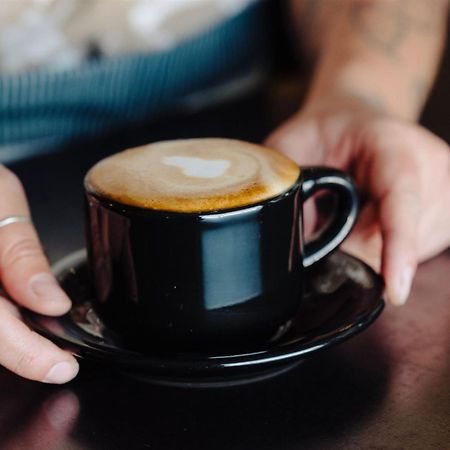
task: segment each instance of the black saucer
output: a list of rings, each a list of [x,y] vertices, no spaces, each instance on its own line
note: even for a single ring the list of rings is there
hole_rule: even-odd
[[[337,252],[315,266],[308,274],[308,287],[297,315],[269,342],[250,352],[227,354],[208,354],[190,353],[168,354],[144,354],[125,348],[117,337],[101,323],[91,306],[91,289],[88,281],[85,252],[80,250],[62,259],[53,268],[61,284],[73,302],[72,311],[59,319],[28,312],[23,313],[30,327],[79,356],[112,366],[137,377],[165,383],[218,383],[223,385],[251,379],[262,379],[281,372],[316,352],[346,340],[369,326],[378,316],[384,307],[382,280],[375,272],[361,261],[342,252]]]

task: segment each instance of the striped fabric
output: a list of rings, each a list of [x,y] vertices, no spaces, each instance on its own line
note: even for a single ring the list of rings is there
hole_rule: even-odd
[[[265,2],[259,2],[217,27],[180,45],[169,52],[150,55],[136,54],[113,58],[87,61],[76,70],[53,73],[37,70],[16,76],[0,76],[0,160],[11,159],[11,149],[54,140],[62,141],[77,137],[99,134],[118,126],[149,118],[163,111],[181,104],[194,94],[210,89],[251,72],[265,64],[265,40],[267,36]]]

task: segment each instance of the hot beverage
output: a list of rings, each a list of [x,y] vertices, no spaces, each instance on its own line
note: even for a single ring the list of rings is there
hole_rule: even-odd
[[[231,351],[235,349],[252,348],[271,339],[285,329],[299,306],[306,268],[333,250],[349,233],[357,215],[357,195],[351,180],[343,172],[322,168],[307,168],[300,170],[293,162],[273,150],[257,145],[228,139],[193,139],[157,143],[119,153],[99,162],[88,173],[85,180],[87,215],[87,243],[91,275],[95,292],[95,305],[98,315],[132,347],[152,351]],[[334,218],[316,241],[304,244],[302,228],[302,203],[319,189],[330,189],[337,193],[339,208]]]
[[[299,177],[299,168],[292,161],[273,150],[257,145],[234,140],[233,139],[195,139],[160,142],[122,152],[105,159],[92,168],[87,177],[87,185],[89,189],[116,202],[147,209],[183,212],[200,212],[234,208],[254,204],[274,197],[289,189]]]

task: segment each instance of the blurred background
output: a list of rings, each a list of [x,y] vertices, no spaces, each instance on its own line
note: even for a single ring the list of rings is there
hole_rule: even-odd
[[[88,168],[101,158],[116,151],[158,140],[208,136],[228,137],[260,142],[278,125],[298,109],[305,94],[311,73],[309,62],[302,58],[290,28],[286,1],[222,0],[138,0],[111,3],[114,7],[100,10],[106,21],[92,22],[96,5],[111,5],[103,0],[24,0],[1,2],[0,20],[16,26],[0,28],[0,161],[11,166],[25,186],[39,233],[53,261],[84,245],[82,215],[82,179]],[[435,85],[420,122],[450,143],[450,46],[447,45]],[[127,18],[127,26],[134,27],[134,33],[110,26],[121,14]],[[184,15],[169,9],[168,4],[185,7],[194,20],[185,24]],[[117,6],[134,5],[137,9],[124,11]],[[91,37],[88,41],[78,39],[87,30]],[[67,30],[67,35],[58,38],[58,29]],[[36,173],[49,173],[51,177],[38,177]],[[153,33],[143,34],[143,28],[153,29]],[[157,10],[163,11],[160,16],[148,14]],[[140,46],[144,42],[149,43],[144,53]],[[220,26],[211,28],[208,24],[221,22]],[[58,223],[72,224],[62,228]],[[122,55],[126,47],[131,53]]]
[[[22,0],[2,2],[0,9],[0,111],[0,161],[7,163],[64,148],[69,144],[102,137],[116,144],[128,146],[162,138],[190,137],[205,134],[260,140],[284,119],[297,110],[307,87],[311,68],[301,56],[290,29],[286,1],[225,0],[138,0],[110,3],[103,0]],[[439,76],[421,121],[439,135],[449,140],[449,58],[448,45]],[[240,117],[226,115],[233,109],[239,111]],[[213,126],[219,116],[220,127]]]

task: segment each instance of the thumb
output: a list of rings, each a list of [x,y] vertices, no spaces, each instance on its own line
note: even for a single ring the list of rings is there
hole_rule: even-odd
[[[323,156],[325,153],[319,137],[319,128],[315,120],[304,118],[299,114],[296,114],[271,133],[265,141],[265,145],[279,151],[283,154],[291,159],[300,166],[307,165],[318,165],[323,164]],[[314,198],[310,198],[303,206],[304,212],[304,234],[305,238],[309,238],[314,232],[318,222],[318,215],[315,203]]]
[[[304,165],[318,165],[324,163],[325,155],[325,148],[320,131],[318,121],[311,118],[307,118],[298,113],[290,118],[271,133],[265,140],[265,145],[279,151],[301,166]]]

